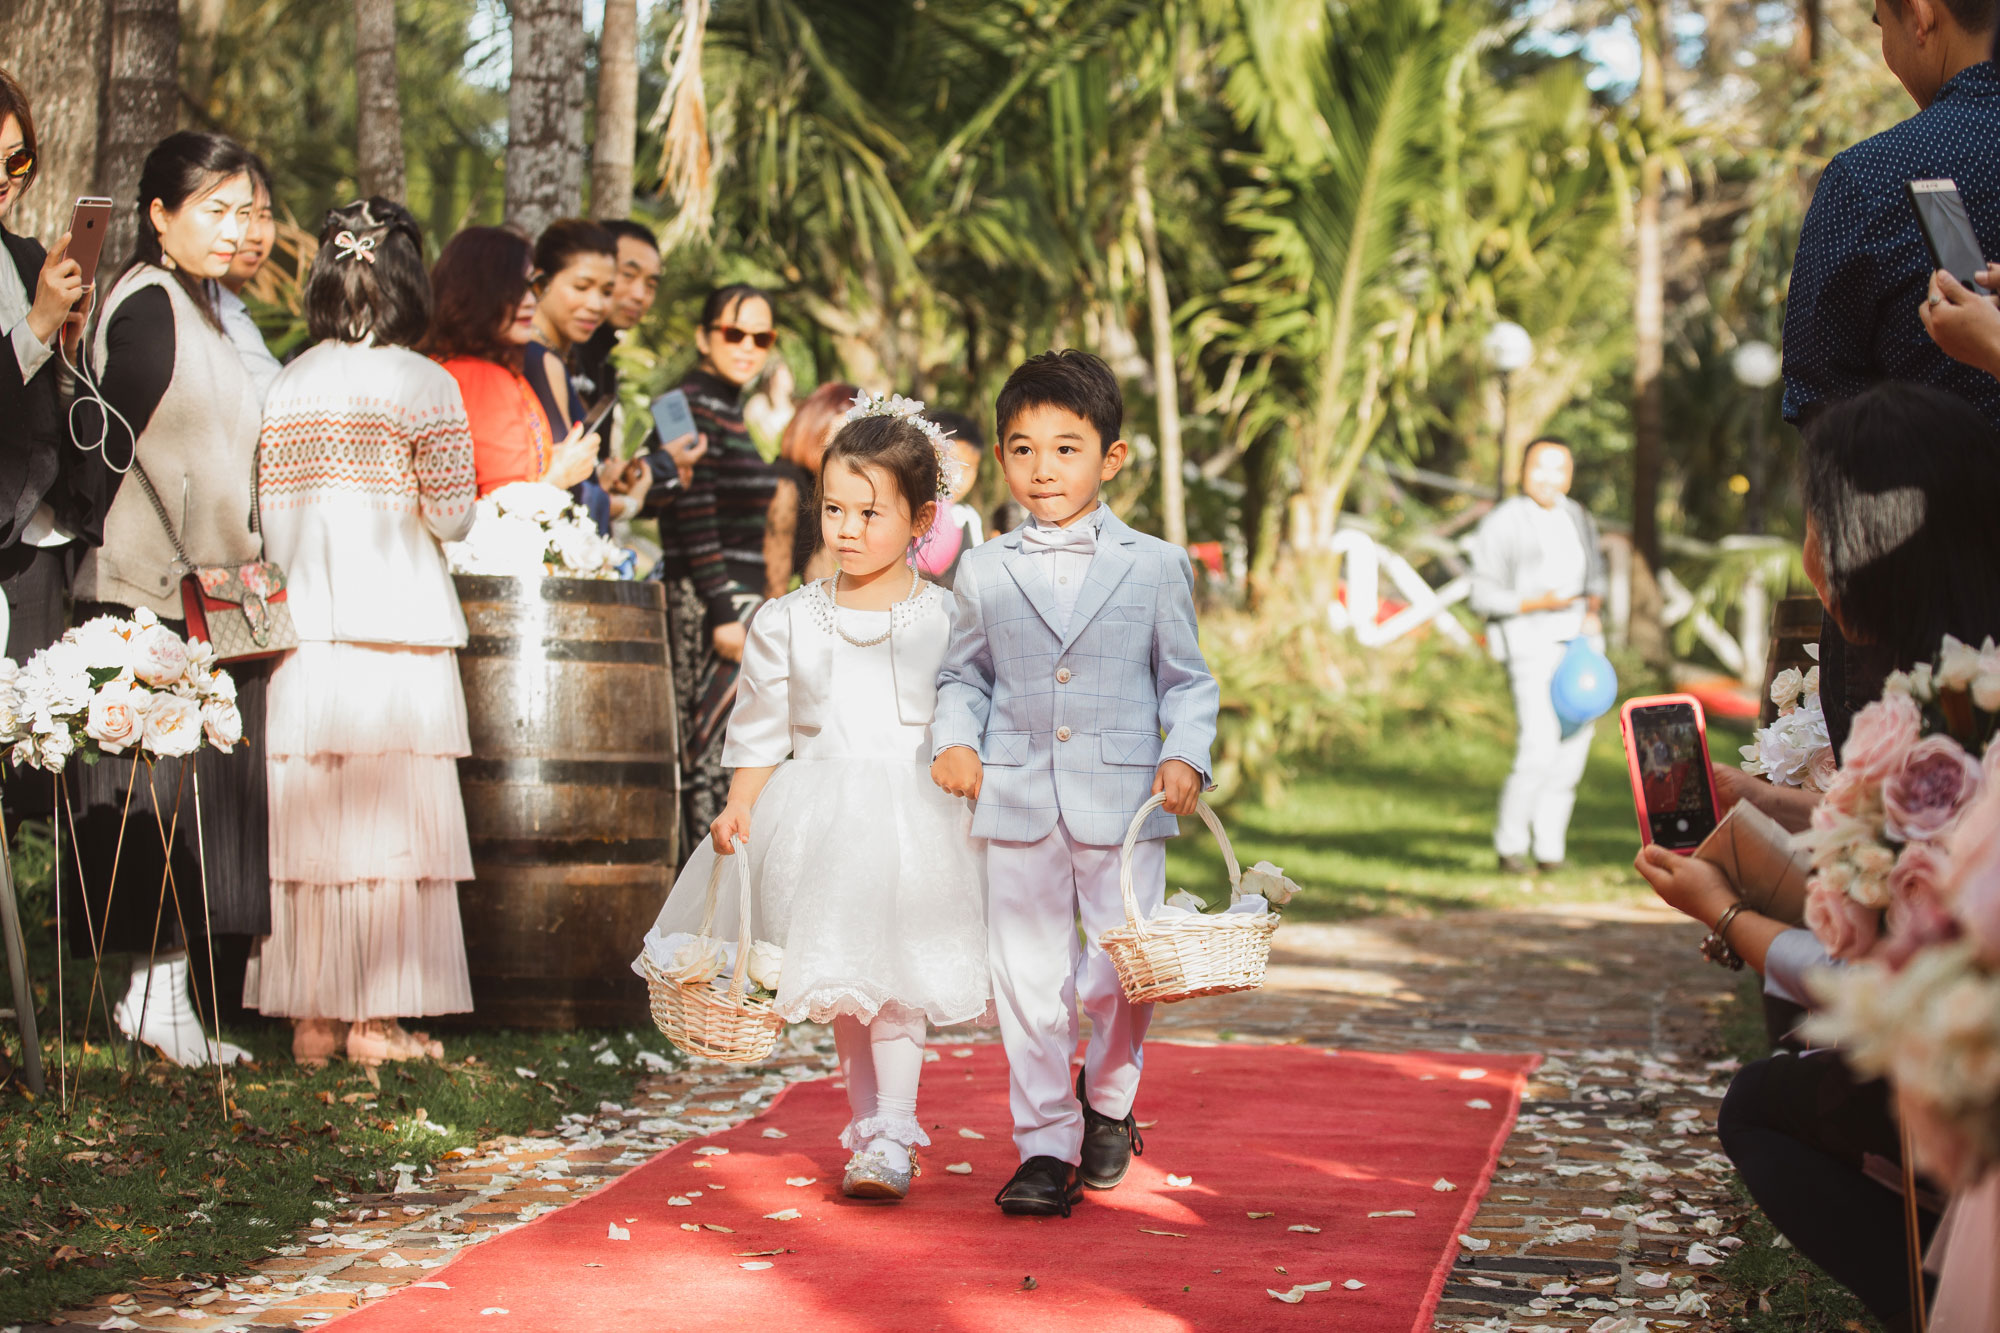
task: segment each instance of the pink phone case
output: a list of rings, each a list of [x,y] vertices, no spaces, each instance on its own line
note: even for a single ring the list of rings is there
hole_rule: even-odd
[[[1712,829],[1719,815],[1706,736],[1705,714],[1698,699],[1688,694],[1677,693],[1633,698],[1624,703],[1620,715],[1622,739],[1624,745],[1642,844],[1652,844],[1653,839],[1640,762],[1633,738],[1633,720],[1636,712],[1650,708],[1671,705],[1686,705],[1692,710],[1699,747],[1701,780],[1707,794]],[[1684,855],[1691,854],[1699,844],[1699,840],[1689,847],[1668,849]]]

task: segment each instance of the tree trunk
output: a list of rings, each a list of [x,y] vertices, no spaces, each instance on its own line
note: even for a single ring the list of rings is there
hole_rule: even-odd
[[[7,229],[52,245],[68,224],[76,197],[95,193],[106,32],[106,6],[102,0],[0,0],[0,31],[6,34],[5,66],[21,83],[34,116],[41,164],[35,185],[14,205],[7,218]],[[129,199],[117,198],[118,207],[129,208]],[[107,251],[106,269],[118,258]]]
[[[98,192],[115,202],[103,253],[113,261],[99,267],[112,273],[133,253],[138,234],[137,191],[144,160],[158,142],[178,128],[179,5],[176,0],[108,0],[108,72],[104,85],[96,179]]]
[[[357,117],[357,175],[362,197],[381,196],[401,203],[407,190],[397,74],[395,0],[355,0]]]
[[[1642,55],[1640,82],[1640,139],[1644,156],[1640,164],[1636,227],[1633,507],[1632,525],[1635,565],[1644,568],[1636,583],[1649,586],[1659,565],[1658,494],[1664,447],[1661,373],[1664,341],[1664,281],[1661,209],[1665,183],[1659,140],[1665,121],[1664,65],[1665,35],[1662,0],[1638,0],[1634,17]],[[1639,596],[1635,590],[1632,637],[1635,646],[1664,645],[1664,635],[1658,624],[1658,598]]]
[[[1801,69],[1810,72],[1818,67],[1823,47],[1823,0],[1800,0],[1798,31],[1794,47],[1794,59]]]
[[[227,0],[185,0],[182,6],[183,30],[181,36],[182,93],[202,116],[212,114],[211,101],[215,73],[216,45],[227,8]]]
[[[1135,161],[1130,174],[1144,259],[1158,413],[1161,513],[1164,539],[1177,547],[1187,546],[1180,407],[1178,400],[1178,379],[1172,341],[1171,310],[1159,245],[1152,197],[1143,161]]]
[[[585,71],[582,0],[516,0],[513,6],[511,85],[509,91],[509,132],[506,159],[506,219],[535,236],[556,219],[576,215],[581,208]]]
[[[591,178],[591,211],[599,219],[623,219],[630,213],[633,188],[638,82],[637,57],[638,31],[638,0],[606,0],[599,46],[597,107]]]

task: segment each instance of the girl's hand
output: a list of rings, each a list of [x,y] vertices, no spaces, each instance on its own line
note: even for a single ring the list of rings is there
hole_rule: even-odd
[[[70,318],[72,308],[85,293],[80,264],[66,256],[71,237],[66,231],[49,252],[39,274],[33,303],[27,317],[31,333],[46,346]]]
[[[1740,897],[1721,870],[1709,862],[1677,853],[1656,845],[1646,845],[1635,859],[1635,867],[1663,901],[1676,910],[1709,927]]]
[[[737,839],[748,840],[751,824],[751,812],[750,807],[730,802],[712,823],[710,831],[715,850],[721,855],[733,855],[735,851],[734,843]]]

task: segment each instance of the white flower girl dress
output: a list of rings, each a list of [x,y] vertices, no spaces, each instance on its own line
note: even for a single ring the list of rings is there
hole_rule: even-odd
[[[877,1020],[945,1026],[980,1020],[990,1013],[983,858],[970,838],[970,805],[937,789],[929,775],[936,678],[951,625],[951,593],[922,579],[891,611],[867,612],[837,607],[830,580],[819,580],[764,606],[751,623],[723,754],[726,768],[778,766],[754,806],[746,849],[756,936],[784,949],[775,1006],[787,1021]],[[668,938],[698,929],[718,855],[705,838],[679,877],[645,945],[663,971],[675,968]],[[733,941],[738,931],[734,867],[724,867],[712,936]]]

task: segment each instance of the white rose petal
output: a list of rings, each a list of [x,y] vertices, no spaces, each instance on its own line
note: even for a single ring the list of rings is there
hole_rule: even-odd
[[[621,1226],[614,1222],[609,1224],[607,1240],[624,1241],[629,1240],[631,1234],[629,1229]]]
[[[1685,1259],[1689,1264],[1702,1266],[1719,1264],[1724,1256],[1698,1241],[1689,1246]]]
[[[1437,1192],[1452,1192],[1456,1191],[1457,1187],[1454,1183],[1444,1178],[1440,1178],[1433,1184],[1432,1189]]]
[[[1192,1177],[1168,1174],[1165,1182],[1170,1188],[1186,1188],[1193,1184]]]
[[[944,1169],[949,1173],[963,1175],[971,1174],[973,1169],[969,1162],[961,1162],[947,1165]]]

